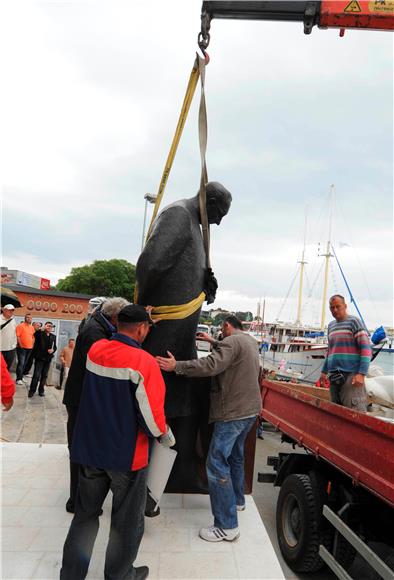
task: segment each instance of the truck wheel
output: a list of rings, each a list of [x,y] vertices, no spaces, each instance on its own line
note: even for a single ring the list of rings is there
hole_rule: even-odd
[[[292,474],[285,479],[281,487],[277,503],[276,522],[278,542],[283,556],[290,567],[297,572],[309,572],[319,570],[324,564],[318,554],[320,539],[319,524],[321,520],[321,504],[320,493],[315,480],[304,474]]]

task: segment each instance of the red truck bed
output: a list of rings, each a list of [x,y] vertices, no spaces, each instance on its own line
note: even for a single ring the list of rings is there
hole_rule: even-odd
[[[316,456],[320,456],[340,470],[351,477],[355,485],[361,485],[394,507],[394,425],[381,419],[334,404],[326,400],[327,390],[265,379],[263,383],[262,397],[263,403],[263,417]],[[323,397],[315,396],[320,390]]]

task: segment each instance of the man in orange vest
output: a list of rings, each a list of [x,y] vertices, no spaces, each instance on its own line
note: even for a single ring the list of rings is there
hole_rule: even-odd
[[[17,359],[18,361],[16,371],[16,383],[20,385],[24,385],[23,376],[26,363],[30,353],[31,353],[34,343],[34,334],[35,330],[32,324],[32,318],[31,314],[26,314],[23,322],[22,322],[16,327],[17,347]]]

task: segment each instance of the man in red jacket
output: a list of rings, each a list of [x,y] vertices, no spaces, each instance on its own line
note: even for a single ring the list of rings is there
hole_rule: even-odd
[[[86,576],[99,524],[99,513],[110,489],[113,494],[110,535],[106,553],[104,576],[106,580],[125,579],[142,580],[148,576],[149,570],[147,566],[132,568],[144,531],[144,513],[146,497],[149,438],[160,438],[162,443],[174,444],[167,435],[168,431],[164,410],[165,386],[158,364],[152,356],[140,347],[150,329],[150,317],[142,306],[128,305],[119,312],[117,320],[117,332],[109,339],[102,339],[93,344],[88,353],[82,392],[71,450],[71,460],[80,465],[79,484],[74,517],[64,547],[61,580],[83,580]]]

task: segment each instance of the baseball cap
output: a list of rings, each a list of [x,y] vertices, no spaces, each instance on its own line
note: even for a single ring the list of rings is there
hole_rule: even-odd
[[[151,322],[148,314],[144,307],[138,305],[132,304],[124,307],[119,313],[117,318],[119,322],[131,323],[146,322]]]
[[[3,306],[3,310],[13,310],[16,308],[11,304],[5,304],[7,305]]]

